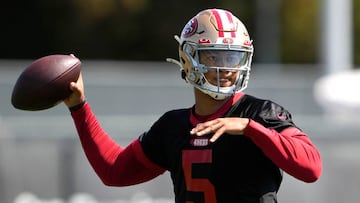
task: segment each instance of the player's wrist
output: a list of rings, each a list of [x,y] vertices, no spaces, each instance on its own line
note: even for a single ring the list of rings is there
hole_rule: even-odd
[[[69,112],[72,112],[76,111],[82,108],[86,102],[86,99],[83,100],[83,101],[78,104],[77,104],[73,106],[67,108],[71,111]]]

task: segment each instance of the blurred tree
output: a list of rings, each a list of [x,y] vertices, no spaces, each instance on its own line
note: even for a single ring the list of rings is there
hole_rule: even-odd
[[[1,58],[36,58],[40,56],[56,53],[73,53],[81,58],[135,60],[162,60],[169,56],[177,58],[177,43],[173,38],[173,34],[179,34],[189,18],[204,8],[219,7],[231,10],[243,19],[246,23],[251,25],[252,5],[251,0],[215,0],[211,1],[203,0],[194,1],[190,0],[171,0],[167,1],[159,0],[59,0],[49,1],[45,0],[25,1],[14,0],[3,2],[0,12],[2,17],[0,21],[3,26],[0,38],[3,47],[0,51]]]
[[[2,2],[0,9],[0,21],[1,25],[0,40],[2,47],[0,51],[0,58],[37,58],[41,56],[56,53],[72,53],[82,58],[128,60],[163,60],[167,57],[177,57],[177,42],[172,38],[176,34],[180,34],[181,30],[189,18],[202,9],[214,7],[229,9],[244,22],[253,38],[263,33],[257,33],[255,22],[256,16],[255,1],[251,0],[180,0],[67,0],[44,0],[26,1],[15,0]],[[280,62],[289,63],[318,63],[319,43],[319,7],[320,0],[298,0],[288,1],[280,0]],[[356,64],[360,65],[360,11],[360,1],[353,0],[354,4],[354,32],[355,42],[354,47]],[[259,44],[255,46],[265,46],[263,43]]]
[[[281,30],[280,35],[281,53],[282,63],[317,63],[319,46],[320,44],[318,39],[319,37],[319,4],[319,0],[296,0],[288,1],[282,0],[281,16]]]

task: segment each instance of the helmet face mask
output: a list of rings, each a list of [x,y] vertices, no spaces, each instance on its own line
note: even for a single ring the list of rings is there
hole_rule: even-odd
[[[222,100],[238,92],[242,91],[247,87],[251,66],[251,61],[253,53],[253,47],[250,38],[246,29],[242,22],[228,11],[220,9],[208,9],[201,12],[194,17],[185,25],[180,38],[176,38],[179,43],[179,53],[180,61],[175,63],[180,65],[185,80],[201,91],[215,99]],[[223,85],[223,79],[224,71],[235,78],[231,84]],[[213,72],[217,81],[213,81],[206,77],[211,72]]]

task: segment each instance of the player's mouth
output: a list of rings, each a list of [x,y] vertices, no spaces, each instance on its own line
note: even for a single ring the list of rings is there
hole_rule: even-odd
[[[220,86],[222,86],[223,87],[232,85],[232,80],[229,78],[220,78],[219,81]]]

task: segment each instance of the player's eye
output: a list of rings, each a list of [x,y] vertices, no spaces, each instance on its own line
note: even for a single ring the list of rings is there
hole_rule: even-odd
[[[240,61],[240,57],[236,56],[228,56],[227,58],[226,56],[226,61],[229,66],[234,67],[238,65],[239,65]]]
[[[213,55],[209,56],[207,56],[207,62],[211,64],[216,64],[219,60],[217,56]]]

